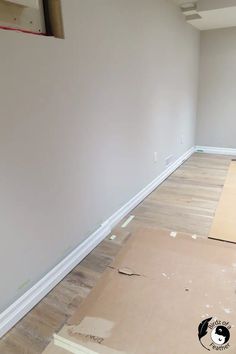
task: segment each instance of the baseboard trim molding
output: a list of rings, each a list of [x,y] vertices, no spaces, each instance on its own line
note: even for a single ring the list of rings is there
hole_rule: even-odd
[[[195,149],[196,152],[200,152],[212,154],[230,155],[235,156],[236,154],[236,149],[230,148],[213,147],[207,146],[196,146]]]
[[[172,164],[162,173],[143,189],[131,199],[108,219],[92,234],[81,244],[66,257],[45,276],[32,287],[22,296],[18,299],[4,311],[0,315],[0,338],[3,336],[20,320],[40,301],[75,267],[104,239],[108,236],[114,226],[115,226],[133,209],[155,189],[185,161],[195,152],[195,147],[193,147],[185,153]]]
[[[165,169],[163,173],[162,173],[143,189],[131,199],[127,203],[108,219],[108,222],[112,229],[115,225],[116,225],[128,214],[152,192],[169,176],[185,161],[195,152],[195,148],[193,147],[190,149],[166,169]]]

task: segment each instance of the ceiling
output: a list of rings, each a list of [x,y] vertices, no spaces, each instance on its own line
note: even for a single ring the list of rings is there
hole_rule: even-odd
[[[173,0],[176,4],[181,5],[184,3],[196,3],[197,1],[198,0],[189,1],[191,0],[187,1],[189,0]]]
[[[224,28],[232,27],[236,26],[236,0],[176,0],[172,0],[180,7],[185,3],[185,9],[182,8],[183,13],[186,17],[186,21],[192,25],[200,30],[206,30]],[[193,8],[193,4],[196,4],[195,9]],[[189,5],[189,11],[188,8],[188,3]]]
[[[226,8],[209,11],[199,12],[199,14],[201,18],[186,19],[189,23],[200,30],[209,30],[214,29],[227,28],[236,26],[236,7],[231,7],[233,8]]]

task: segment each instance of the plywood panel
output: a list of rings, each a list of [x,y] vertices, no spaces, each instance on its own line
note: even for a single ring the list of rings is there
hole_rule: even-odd
[[[28,7],[30,7],[38,9],[39,7],[39,0],[4,0],[5,2],[9,2],[14,4],[23,6]]]
[[[25,1],[27,0],[21,1],[10,1],[0,0],[0,26],[6,28],[28,31],[38,33],[46,33],[44,18],[43,5],[41,0]]]
[[[218,206],[216,212],[211,229],[209,235],[210,238],[236,243],[236,162],[232,161],[230,165],[228,174],[226,180]]]

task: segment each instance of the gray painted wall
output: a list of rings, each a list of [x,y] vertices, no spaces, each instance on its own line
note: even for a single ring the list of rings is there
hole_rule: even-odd
[[[231,148],[236,148],[236,58],[236,27],[231,28],[201,32],[200,68],[200,77],[198,115],[196,138],[197,145],[201,145]]]
[[[194,139],[198,70],[199,34],[185,20],[176,5],[167,0],[62,0],[66,40],[60,40],[21,34],[0,30],[1,57],[0,76],[1,80],[0,91],[0,208],[1,212],[0,233],[1,237],[0,258],[1,279],[0,310],[4,308],[29,288],[80,243],[106,219],[164,170],[166,157],[173,154],[176,159],[194,145]],[[158,152],[158,163],[153,162],[153,152]]]
[[[199,11],[206,11],[214,9],[218,9],[223,8],[236,6],[236,0],[198,0],[197,6]]]

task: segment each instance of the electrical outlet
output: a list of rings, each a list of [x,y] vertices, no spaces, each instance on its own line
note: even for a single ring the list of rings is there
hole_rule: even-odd
[[[173,160],[174,156],[172,155],[168,156],[165,160],[166,167],[167,166],[169,166]]]
[[[181,135],[180,140],[180,144],[184,144],[184,135]]]
[[[157,152],[154,152],[154,154],[153,158],[155,163],[159,162],[158,161],[158,156]]]

